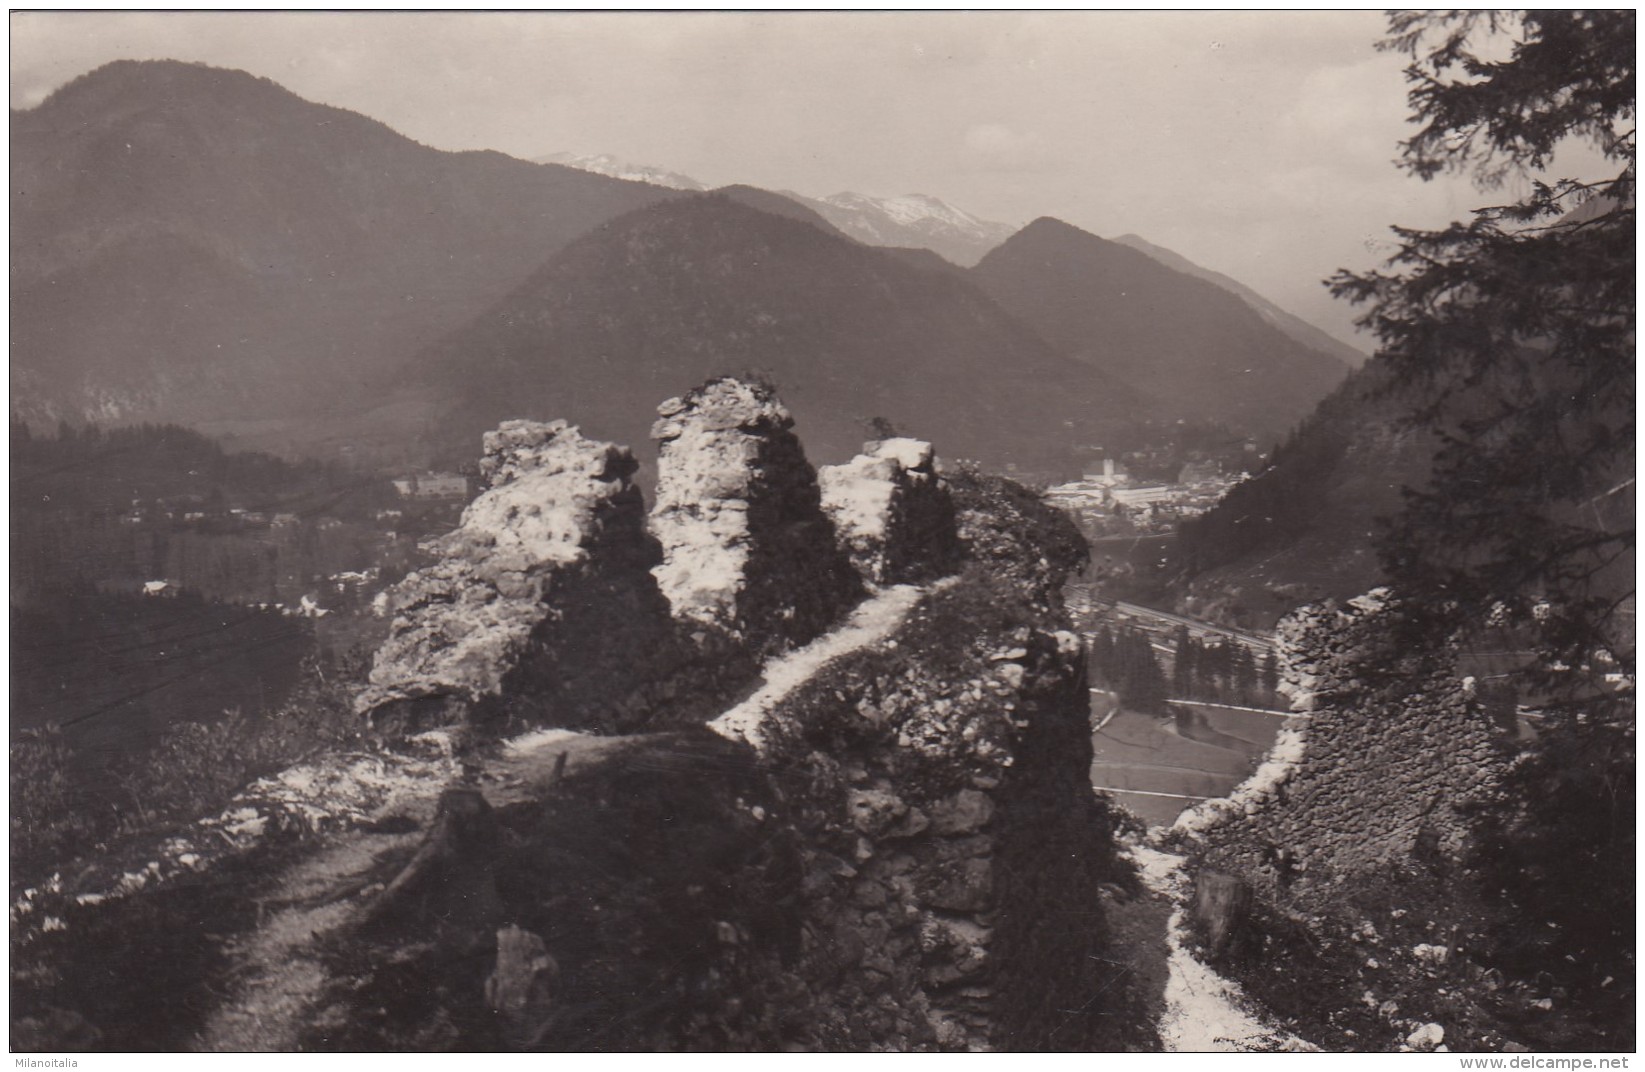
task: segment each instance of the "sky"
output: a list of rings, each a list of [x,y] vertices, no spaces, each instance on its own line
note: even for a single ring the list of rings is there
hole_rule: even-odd
[[[174,58],[237,68],[273,79],[302,97],[360,112],[441,150],[493,149],[528,159],[559,151],[615,156],[684,173],[711,186],[735,182],[820,196],[847,190],[876,195],[928,193],[984,218],[1019,224],[1050,215],[1107,238],[1132,232],[1253,287],[1290,310],[1369,350],[1351,326],[1354,310],[1331,299],[1319,281],[1340,267],[1371,268],[1389,252],[1389,225],[1440,226],[1488,200],[1457,176],[1425,183],[1396,168],[1397,142],[1409,133],[1401,55],[1375,52],[1384,18],[1366,11],[1171,12],[997,12],[172,13],[42,12],[11,14],[11,104],[29,108],[66,81],[116,58]]]

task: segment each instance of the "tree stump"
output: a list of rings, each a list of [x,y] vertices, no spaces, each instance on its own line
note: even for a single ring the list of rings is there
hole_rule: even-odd
[[[1243,880],[1223,873],[1208,871],[1199,874],[1195,879],[1192,915],[1196,927],[1205,938],[1207,950],[1213,959],[1220,959],[1232,950],[1248,922],[1252,900],[1251,890]]]

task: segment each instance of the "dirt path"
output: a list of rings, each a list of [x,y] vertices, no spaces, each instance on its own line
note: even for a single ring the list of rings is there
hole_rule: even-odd
[[[1170,908],[1159,943],[1167,962],[1168,975],[1163,994],[1163,1011],[1157,1023],[1162,1046],[1166,1052],[1279,1052],[1314,1051],[1315,1047],[1269,1024],[1262,1011],[1236,984],[1224,978],[1197,958],[1186,944],[1185,909],[1190,892],[1180,856],[1137,844],[1127,847],[1148,889]]]
[[[1147,894],[1135,902],[1106,905],[1119,951],[1148,987],[1162,1048],[1167,1052],[1268,1052],[1316,1050],[1314,1046],[1272,1025],[1261,1008],[1235,983],[1221,976],[1193,953],[1186,926],[1187,905],[1192,896],[1191,880],[1183,871],[1184,857],[1149,846],[1142,837],[1133,837],[1123,850],[1136,866]],[[1208,799],[1175,821],[1179,827],[1212,821],[1218,809],[1262,791],[1300,758],[1301,738],[1293,723],[1286,723],[1256,769],[1222,796]]]
[[[859,605],[844,624],[801,648],[771,660],[764,668],[762,683],[751,696],[709,723],[710,728],[731,739],[743,741],[757,748],[761,744],[760,727],[767,712],[797,687],[812,677],[831,661],[883,639],[896,629],[923,595],[953,583],[953,579],[944,579],[924,588],[908,585],[899,585],[880,591]]]
[[[359,828],[334,835],[309,855],[283,873],[258,901],[269,913],[255,931],[232,942],[227,951],[235,966],[230,973],[234,995],[213,1013],[197,1038],[195,1049],[214,1052],[293,1051],[316,1003],[330,979],[320,952],[323,939],[352,921],[379,888],[383,877],[413,854],[431,826],[445,782],[430,781],[420,794],[396,797],[393,816],[411,828],[388,834]],[[542,730],[505,742],[485,762],[478,781],[490,804],[501,806],[533,798],[547,784],[600,756],[629,744],[637,738],[596,737],[563,730]]]
[[[431,787],[418,829],[389,835],[350,830],[285,872],[260,904],[274,910],[255,931],[233,942],[227,951],[237,966],[231,976],[238,983],[235,996],[214,1012],[200,1032],[195,1049],[208,1052],[291,1051],[307,1010],[328,978],[316,948],[316,941],[351,919],[361,902],[359,895],[369,891],[368,878],[389,857],[413,852],[432,814],[440,786]]]

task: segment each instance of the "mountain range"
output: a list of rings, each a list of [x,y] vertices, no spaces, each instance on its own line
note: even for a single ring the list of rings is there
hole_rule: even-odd
[[[980,219],[935,197],[921,193],[885,198],[847,192],[816,199],[784,189],[780,196],[808,208],[842,232],[868,245],[933,251],[955,265],[969,267],[1018,231],[1013,225]],[[1369,355],[1287,311],[1233,277],[1202,267],[1179,254],[1129,233],[1111,240],[1141,251],[1172,270],[1204,279],[1240,297],[1271,325],[1307,348],[1335,356],[1349,367],[1359,367]],[[702,191],[709,188],[690,177],[658,167],[629,163],[608,155],[587,156],[559,153],[534,159],[571,166],[614,177],[650,182],[683,190]]]
[[[301,100],[268,79],[185,63],[120,61],[66,84],[36,108],[11,114],[12,409],[30,419],[165,419],[218,428],[302,414],[331,403],[345,413],[373,374],[486,307],[561,245],[603,221],[678,194],[661,188],[606,179],[571,168],[536,165],[491,152],[445,153],[418,144],[361,115]]]
[[[390,405],[397,411],[418,399],[431,408],[425,426],[441,430],[437,448],[469,443],[504,417],[571,413],[588,434],[643,446],[658,401],[714,374],[753,374],[779,384],[816,460],[839,461],[856,454],[877,416],[904,433],[942,441],[947,455],[1042,468],[1067,459],[1070,445],[1093,437],[1142,403],[1136,392],[1058,353],[964,279],[946,271],[929,271],[788,216],[771,215],[723,193],[661,204],[602,225],[565,248],[494,308],[420,353]]]
[[[1048,473],[1125,422],[1209,419],[1253,435],[1277,435],[1297,422],[1346,370],[1335,357],[1299,344],[1230,290],[1055,220],[1042,219],[1013,235],[932,198],[799,197],[739,185],[711,194],[485,152],[438,152],[355,113],[304,101],[264,78],[186,63],[119,61],[75,80],[12,121],[12,413],[28,420],[179,421],[251,446],[313,453],[360,445],[381,461],[436,451],[467,459],[478,430],[506,416],[566,417],[641,446],[647,407],[709,375],[765,368],[809,427],[806,441],[833,456],[854,450],[872,416],[992,464],[1029,463]]]
[[[956,265],[969,267],[1017,230],[1016,226],[979,218],[936,197],[918,192],[894,197],[879,197],[848,191],[817,198],[782,189],[780,196],[809,209],[845,234],[865,244],[882,247],[930,249]],[[561,164],[612,177],[649,182],[681,190],[704,191],[710,188],[698,180],[663,168],[627,162],[607,154],[581,155],[564,152],[533,158],[537,162]]]
[[[969,274],[984,291],[1062,352],[1121,379],[1154,399],[1164,415],[1222,422],[1252,430],[1285,430],[1342,380],[1346,368],[1335,358],[1304,346],[1273,327],[1244,301],[1213,283],[1171,269],[1135,249],[1097,237],[1057,220],[1041,217],[985,256]]]
[[[648,183],[668,188],[696,192],[704,192],[708,187],[687,176],[661,168],[627,162],[609,154],[583,155],[566,152],[557,152],[530,159],[535,163],[569,167],[622,180]]]
[[[1204,268],[1177,253],[1149,242],[1134,233],[1115,237],[1113,241],[1140,251],[1169,268],[1205,280],[1233,293],[1242,299],[1270,324],[1304,346],[1336,357],[1349,367],[1359,367],[1368,359],[1367,354],[1281,308],[1251,288],[1227,275]]]

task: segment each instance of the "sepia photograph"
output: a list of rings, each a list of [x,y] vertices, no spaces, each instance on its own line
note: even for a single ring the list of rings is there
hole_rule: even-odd
[[[80,1054],[1098,1053],[1181,1069],[1171,1054],[1457,1054],[1462,1068],[1628,1068],[1635,1030],[1635,11],[1099,10],[37,11],[10,11],[9,1043],[17,1068],[105,1068]]]

